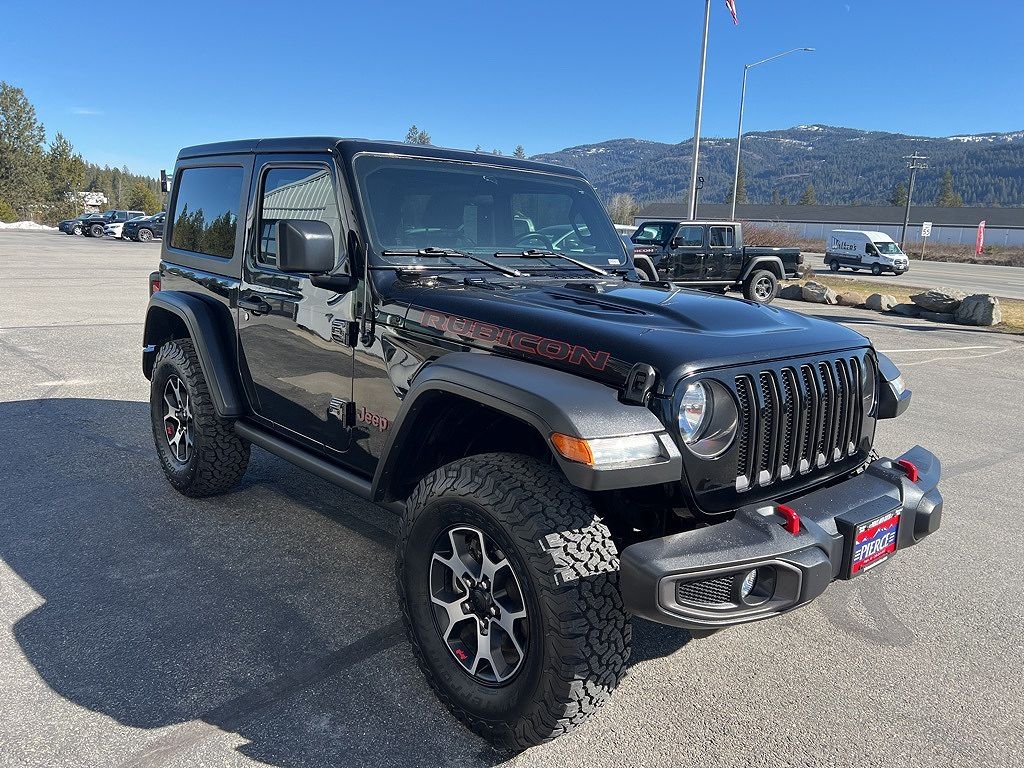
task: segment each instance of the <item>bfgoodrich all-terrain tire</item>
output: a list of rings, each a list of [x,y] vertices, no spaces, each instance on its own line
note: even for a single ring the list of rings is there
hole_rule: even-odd
[[[618,581],[618,552],[587,496],[568,484],[558,470],[524,455],[484,454],[453,462],[424,477],[410,497],[399,528],[396,573],[406,628],[420,666],[440,700],[471,729],[502,748],[520,750],[564,734],[586,720],[609,697],[621,678],[628,658],[631,629],[622,602]]]
[[[217,416],[192,340],[179,338],[161,347],[155,360],[151,383],[151,421],[156,448],[164,471],[171,484],[184,495],[198,497],[213,495],[227,491],[239,483],[246,469],[250,454],[250,445],[235,433],[233,423]]]

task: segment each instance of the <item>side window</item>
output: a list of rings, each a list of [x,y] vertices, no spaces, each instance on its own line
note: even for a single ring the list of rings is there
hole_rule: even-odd
[[[864,249],[865,253],[867,254],[871,254],[872,252],[871,244],[870,243],[866,243]]]
[[[704,231],[702,226],[684,225],[679,228],[676,233],[675,238],[678,242],[678,247],[702,247]]]
[[[330,172],[325,168],[288,168],[281,167],[270,169],[265,173],[260,191],[261,197],[259,225],[259,240],[255,260],[259,266],[277,268],[277,245],[275,237],[275,224],[282,220],[314,220],[328,222],[338,245],[341,231],[338,212]]]
[[[710,243],[711,247],[725,247],[730,248],[734,246],[735,240],[733,227],[712,226],[710,229]]]
[[[239,167],[199,167],[184,169],[179,177],[175,209],[171,215],[172,225],[170,243],[173,248],[224,258],[231,258],[234,251],[239,202],[243,178],[243,169]]]

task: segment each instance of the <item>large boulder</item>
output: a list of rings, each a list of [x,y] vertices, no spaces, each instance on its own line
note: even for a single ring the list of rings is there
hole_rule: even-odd
[[[837,300],[839,305],[853,307],[859,307],[865,304],[866,300],[864,294],[856,291],[846,291],[839,294]]]
[[[867,297],[865,304],[867,308],[877,311],[888,311],[897,305],[897,301],[895,297],[885,294],[874,293]]]
[[[964,298],[954,312],[954,322],[967,325],[990,326],[1002,322],[1001,310],[998,298],[987,294],[975,294]]]
[[[894,313],[902,316],[915,318],[919,316],[921,309],[916,304],[910,303],[905,303],[901,304],[897,304],[890,309]]]
[[[797,283],[784,286],[780,291],[778,297],[783,299],[800,300],[803,298],[803,286]]]
[[[965,294],[957,291],[948,291],[932,289],[921,293],[910,296],[911,301],[918,306],[927,311],[941,313],[953,313],[960,305],[961,301],[965,298]]]
[[[918,316],[922,319],[930,320],[934,322],[951,323],[954,321],[954,315],[951,313],[945,313],[933,312],[926,310],[921,310]]]
[[[804,301],[815,303],[830,304],[837,304],[838,298],[834,290],[815,281],[809,281],[803,286],[802,293],[802,297]]]

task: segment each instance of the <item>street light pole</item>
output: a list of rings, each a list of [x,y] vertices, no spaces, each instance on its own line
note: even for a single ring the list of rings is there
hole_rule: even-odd
[[[699,146],[701,129],[704,85],[706,66],[709,27],[711,8],[711,0],[706,0],[701,54],[698,86],[697,91],[697,103],[693,141],[692,164],[688,203],[689,219],[696,220],[697,186],[697,179],[699,156]]]
[[[734,175],[731,204],[731,213],[730,220],[735,220],[737,203],[741,153],[742,134],[748,71],[752,68],[787,55],[797,52],[813,52],[815,48],[795,48],[750,64],[744,65],[743,72],[738,125],[735,160]]]
[[[912,156],[907,156],[903,158],[910,161],[908,166],[910,173],[909,186],[905,210],[905,216],[901,234],[900,247],[905,253],[905,245],[909,223],[912,200],[917,170],[927,168],[927,165],[918,163],[929,158],[920,155],[915,151]]]

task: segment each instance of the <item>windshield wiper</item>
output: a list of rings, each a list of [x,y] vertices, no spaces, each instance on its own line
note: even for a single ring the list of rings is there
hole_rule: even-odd
[[[522,276],[521,272],[515,269],[506,267],[470,253],[448,248],[439,248],[431,246],[419,249],[399,250],[386,250],[382,252],[382,256],[414,256],[440,258],[447,257],[457,257],[466,258],[488,267],[509,276],[518,277]]]
[[[521,252],[496,252],[494,256],[499,257],[540,258],[547,258],[552,257],[562,259],[593,273],[601,275],[609,275],[608,271],[583,261],[572,258],[565,254],[552,251],[537,249],[529,249]]]

